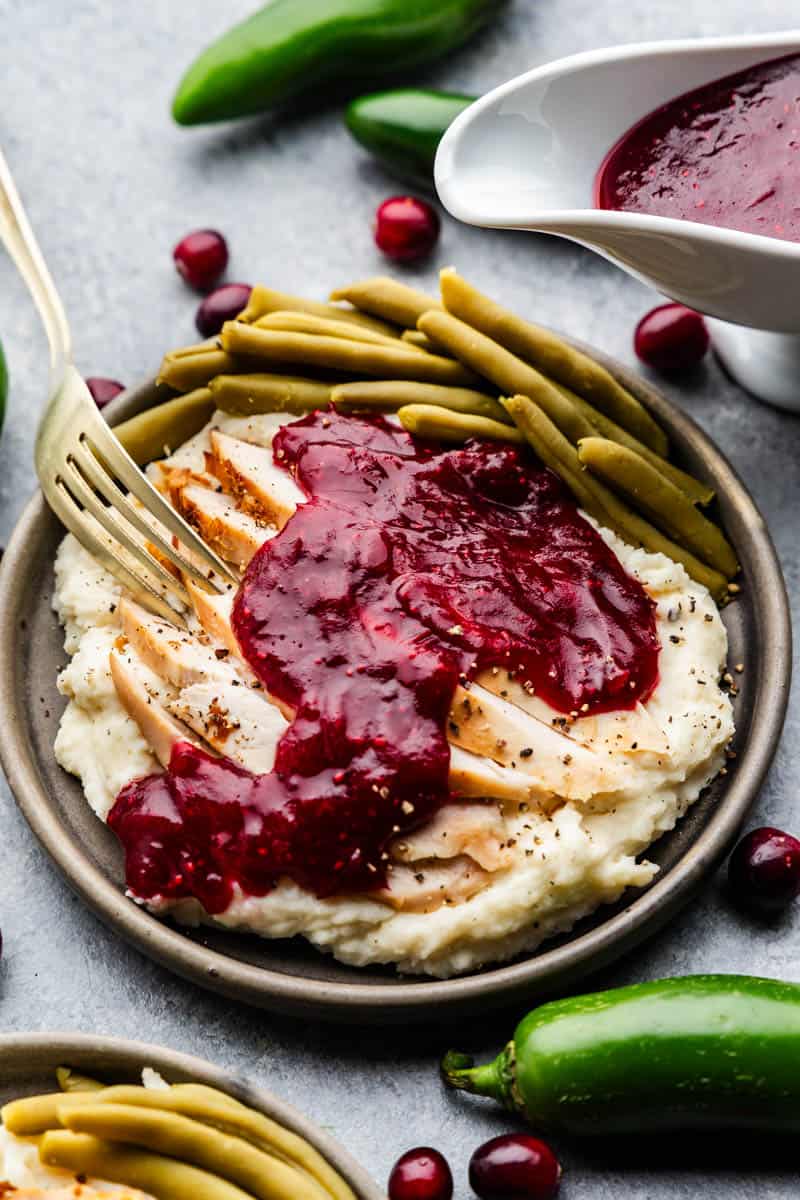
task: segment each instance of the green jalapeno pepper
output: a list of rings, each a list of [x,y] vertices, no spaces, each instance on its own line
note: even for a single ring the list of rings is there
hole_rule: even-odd
[[[345,116],[346,125],[353,137],[390,170],[404,179],[417,184],[432,186],[434,161],[439,142],[449,126],[476,98],[462,94],[412,89],[399,89],[358,97],[349,104]]]
[[[744,976],[707,975],[655,981],[545,1004],[524,1017],[508,1046],[492,1064],[473,1067],[469,1058],[451,1051],[442,1063],[443,1078],[449,1086],[492,1097],[543,1129],[582,1135],[656,1132],[679,1128],[753,1128],[784,1132],[800,1130],[800,985]]]
[[[272,0],[258,12],[226,33],[201,54],[183,77],[173,102],[173,115],[178,124],[193,125],[251,115],[329,84],[346,85],[351,91],[432,62],[458,47],[492,18],[506,0]]]

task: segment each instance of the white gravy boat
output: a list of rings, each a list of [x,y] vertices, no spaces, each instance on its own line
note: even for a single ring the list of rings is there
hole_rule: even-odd
[[[435,182],[442,203],[454,216],[470,224],[554,233],[586,245],[669,297],[709,315],[715,349],[731,373],[752,393],[780,407],[800,410],[800,244],[671,218],[593,208],[594,177],[608,150],[638,119],[684,92],[757,63],[800,51],[800,29],[776,34],[644,43],[580,53],[532,70],[491,91],[459,116],[443,137],[436,160]]]

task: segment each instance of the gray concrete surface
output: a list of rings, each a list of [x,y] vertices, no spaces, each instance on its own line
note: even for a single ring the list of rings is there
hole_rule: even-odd
[[[397,187],[349,141],[336,110],[209,131],[182,132],[171,124],[166,107],[181,67],[217,31],[251,7],[251,0],[140,0],[136,5],[115,0],[3,0],[3,66],[0,81],[0,137],[70,315],[81,369],[133,382],[152,371],[165,347],[191,339],[194,302],[171,268],[170,248],[182,233],[196,226],[216,225],[228,234],[232,250],[231,279],[260,280],[319,297],[335,283],[383,268],[369,236],[372,210]],[[331,1128],[382,1183],[395,1156],[412,1144],[435,1143],[451,1157],[459,1198],[467,1196],[466,1167],[473,1146],[511,1124],[504,1116],[440,1092],[435,1065],[444,1043],[464,1039],[487,1053],[504,1039],[511,1022],[491,1020],[462,1031],[362,1034],[278,1020],[189,988],[128,949],[84,911],[45,859],[3,785],[0,813],[0,919],[6,944],[0,975],[0,1030],[74,1029],[146,1038],[205,1055],[254,1076]],[[695,5],[666,0],[513,0],[505,18],[480,42],[425,77],[432,83],[479,92],[530,66],[573,51],[627,40],[789,28],[797,17],[793,0],[727,0]],[[435,259],[408,277],[429,284],[439,266],[453,262],[510,303],[630,361],[632,326],[656,298],[648,290],[579,248],[544,237],[481,232],[446,222]],[[800,568],[796,499],[800,493],[800,421],[754,403],[709,362],[692,380],[666,390],[705,426],[744,475],[769,522],[794,597]],[[797,1196],[797,1177],[761,1148],[747,1170],[732,1160],[732,1139],[694,1165],[681,1138],[634,1163],[630,1146],[603,1158],[574,1145],[563,1145],[568,1200],[646,1200],[704,1195],[711,1200]],[[670,930],[608,975],[610,983],[699,970],[752,971],[799,980],[800,910],[773,928],[760,927],[732,913],[716,880]],[[0,256],[0,328],[14,381],[0,452],[0,539],[6,538],[33,483],[31,443],[46,387],[46,348],[35,314],[9,263]],[[795,697],[784,737],[753,820],[798,829],[795,755],[800,715]]]

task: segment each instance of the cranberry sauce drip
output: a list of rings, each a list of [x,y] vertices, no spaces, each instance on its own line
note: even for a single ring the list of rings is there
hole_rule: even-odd
[[[636,211],[736,229],[792,241],[800,238],[800,55],[795,55],[760,64],[713,82],[681,96],[659,108],[630,129],[609,152],[597,175],[595,201],[598,208]]]
[[[280,534],[265,543],[250,564],[234,605],[233,625],[245,658],[270,693],[295,711],[294,719],[279,744],[273,773],[258,776],[180,743],[166,773],[131,783],[123,790],[108,820],[126,848],[129,886],[139,897],[197,897],[209,912],[223,911],[236,883],[248,894],[265,895],[282,875],[321,896],[377,888],[386,882],[386,847],[392,836],[420,825],[450,798],[447,715],[457,682],[484,667],[505,666],[557,709],[597,712],[630,707],[649,696],[658,678],[658,647],[652,603],[570,501],[556,477],[509,446],[478,442],[440,453],[383,420],[347,417],[331,412],[313,414],[282,428],[274,440],[275,461],[290,470],[307,497]]]

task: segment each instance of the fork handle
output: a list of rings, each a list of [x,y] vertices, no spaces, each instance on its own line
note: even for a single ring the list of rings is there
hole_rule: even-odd
[[[51,370],[54,377],[60,378],[72,355],[71,336],[64,308],[31,227],[4,156],[0,150],[0,238],[26,284],[44,324],[50,350]]]

